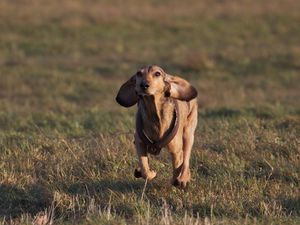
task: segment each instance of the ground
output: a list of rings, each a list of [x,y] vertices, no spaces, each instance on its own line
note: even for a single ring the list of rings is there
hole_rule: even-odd
[[[27,0],[12,1],[4,0],[0,2],[0,207],[1,224],[29,224],[33,221],[42,225],[42,220],[59,224],[300,224],[300,151],[299,147],[300,125],[300,27],[300,3],[296,0],[253,1],[221,0],[153,1],[119,0],[108,1],[50,0],[41,1]],[[133,141],[135,107],[128,109],[120,107],[114,99],[120,85],[139,68],[149,64],[158,64],[171,74],[177,74],[189,80],[198,90],[199,120],[191,160],[192,181],[187,191],[175,189],[169,183],[172,171],[168,153],[164,150],[160,156],[151,158],[151,165],[158,173],[158,178],[146,184],[143,180],[133,178],[133,172],[137,162]]]

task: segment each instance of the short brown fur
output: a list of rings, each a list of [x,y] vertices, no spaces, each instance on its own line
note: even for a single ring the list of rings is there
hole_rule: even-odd
[[[173,118],[174,106],[172,99],[177,99],[179,112],[180,122],[178,130],[175,136],[167,146],[168,150],[172,157],[173,175],[171,182],[174,185],[184,188],[190,180],[191,175],[189,165],[191,151],[194,140],[194,134],[197,124],[197,92],[193,86],[185,80],[179,77],[166,74],[159,66],[148,66],[141,69],[126,82],[121,87],[117,95],[116,99],[118,103],[125,107],[129,107],[138,102],[138,108],[142,117],[144,131],[151,140],[158,141],[169,129]],[[148,150],[136,131],[135,133],[135,144],[139,160],[139,164],[135,172],[135,177],[143,177],[144,179],[151,180],[156,176],[156,172],[150,169],[148,161]]]

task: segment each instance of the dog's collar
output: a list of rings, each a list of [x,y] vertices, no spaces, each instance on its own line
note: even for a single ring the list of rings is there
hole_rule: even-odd
[[[179,128],[179,121],[180,119],[178,102],[176,99],[172,99],[174,103],[175,107],[173,114],[173,118],[170,127],[160,140],[156,141],[151,140],[146,134],[143,128],[143,123],[142,116],[139,110],[138,110],[136,123],[137,133],[142,141],[145,145],[148,152],[155,155],[158,155],[163,147],[165,147],[170,143],[177,133],[177,132]]]

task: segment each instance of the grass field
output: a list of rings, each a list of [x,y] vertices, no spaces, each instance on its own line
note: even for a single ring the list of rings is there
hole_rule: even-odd
[[[47,219],[49,223],[61,224],[300,224],[300,47],[300,2],[295,0],[250,1],[224,0],[151,1],[121,0],[105,1],[53,0],[37,1],[31,0],[17,1],[1,0],[0,5],[0,224],[43,224]],[[172,187],[169,183],[172,171],[169,155],[165,150],[159,157],[152,157],[151,165],[158,173],[158,178],[145,186],[145,181],[133,178],[133,172],[137,162],[133,141],[135,107],[128,109],[120,107],[114,99],[119,86],[139,68],[149,64],[158,64],[171,74],[179,74],[187,79],[199,90],[199,121],[191,159],[192,181],[187,192]]]

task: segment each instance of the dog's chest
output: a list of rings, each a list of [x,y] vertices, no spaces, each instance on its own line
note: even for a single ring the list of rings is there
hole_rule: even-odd
[[[156,141],[162,138],[162,137],[169,128],[171,124],[173,117],[174,108],[173,105],[169,104],[164,104],[162,107],[158,108],[158,107],[154,110],[150,110],[145,108],[141,111],[143,120],[143,127],[144,131],[149,138],[154,141]]]

